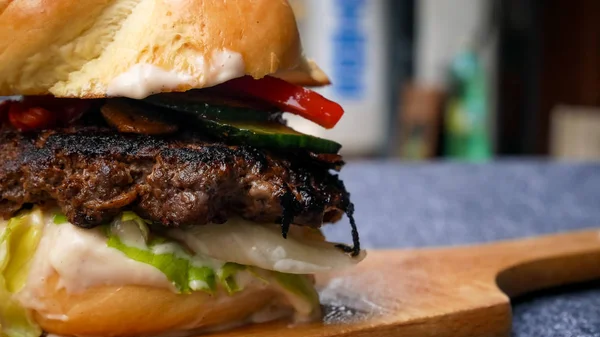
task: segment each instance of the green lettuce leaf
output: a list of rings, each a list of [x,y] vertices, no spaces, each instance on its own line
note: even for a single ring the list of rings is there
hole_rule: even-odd
[[[206,291],[212,294],[216,288],[215,276],[212,268],[206,267],[196,267],[192,266],[189,270],[189,284],[191,289],[195,291]]]
[[[114,235],[109,232],[107,246],[117,249],[133,260],[153,266],[162,272],[177,289],[180,293],[189,293],[200,290],[212,293],[216,290],[215,273],[210,267],[194,267],[189,259],[178,257],[176,253],[169,253],[155,254],[152,250],[133,247],[124,244],[118,235]]]
[[[241,264],[232,263],[228,262],[221,268],[217,274],[220,282],[224,287],[230,295],[240,291],[243,290],[239,288],[235,279],[237,272],[246,270],[246,266],[240,265]]]
[[[57,225],[68,223],[68,219],[65,214],[58,212],[59,213],[55,213],[53,217],[53,223]]]
[[[3,335],[10,337],[37,337],[41,335],[42,331],[32,320],[27,310],[23,308],[13,299],[12,294],[21,289],[25,285],[27,274],[31,260],[39,242],[43,224],[33,222],[33,213],[12,218],[2,232],[0,236],[0,329]],[[35,216],[41,216],[41,213],[36,213]]]
[[[149,241],[144,239],[145,244],[139,244],[140,236],[147,238],[149,232],[147,228],[148,221],[144,220],[134,213],[130,212],[122,215],[118,224],[122,231],[111,230],[110,226],[106,227],[104,231],[108,237],[108,246],[117,249],[133,260],[153,266],[162,272],[172,283],[180,293],[190,293],[196,291],[203,291],[214,294],[219,284],[230,296],[243,290],[236,280],[236,275],[241,272],[246,272],[265,283],[275,285],[287,298],[299,314],[310,317],[320,309],[319,297],[309,277],[305,275],[295,274],[290,274],[267,270],[252,266],[247,266],[231,262],[227,262],[215,270],[208,266],[201,266],[204,256],[198,256],[187,250],[179,243],[171,239],[154,235]],[[140,231],[122,230],[124,226],[135,226]],[[120,238],[119,233],[128,233],[126,237]]]
[[[149,236],[150,234],[149,229],[147,225],[151,224],[151,221],[143,219],[135,213],[130,211],[124,211],[121,216],[121,220],[122,222],[133,221],[138,227],[143,237],[145,242],[148,242]]]
[[[289,300],[298,312],[306,316],[312,316],[320,307],[319,296],[312,282],[309,277],[305,275],[290,274],[272,271],[273,278],[286,294]]]
[[[318,295],[307,276],[280,273],[230,262],[222,264],[211,262],[203,256],[195,255],[178,242],[168,238],[149,234],[148,221],[131,212],[125,212],[111,224],[103,227],[107,240],[107,246],[119,250],[131,259],[150,265],[163,272],[180,293],[190,293],[196,291],[203,291],[214,295],[219,285],[231,295],[243,290],[236,280],[237,273],[248,273],[254,277],[279,288],[289,298],[291,303],[301,315],[308,315],[319,309]],[[39,337],[42,331],[31,319],[29,311],[23,308],[13,298],[13,294],[22,289],[25,284],[30,263],[41,238],[44,222],[41,210],[35,210],[11,219],[5,228],[0,230],[0,336],[13,337]],[[62,214],[56,212],[51,220],[58,225],[68,223],[68,219]],[[127,226],[134,231],[112,231],[111,225]],[[213,265],[222,265],[213,270]],[[131,232],[136,240],[131,240]]]

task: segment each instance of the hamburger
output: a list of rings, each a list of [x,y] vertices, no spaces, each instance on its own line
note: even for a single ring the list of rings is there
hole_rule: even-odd
[[[0,96],[11,96],[0,104],[0,270],[0,324],[4,337],[36,337],[45,333],[66,336],[148,336],[197,333],[280,319],[307,322],[320,319],[321,311],[313,275],[355,265],[363,259],[349,193],[336,173],[345,165],[336,142],[296,132],[285,124],[284,112],[299,115],[326,128],[333,128],[344,114],[340,106],[308,88],[329,85],[329,79],[315,63],[304,56],[293,12],[286,0],[227,1],[223,0],[160,0],[36,1],[0,1]],[[352,245],[327,242],[320,230],[324,224],[337,222],[346,214],[352,227]]]

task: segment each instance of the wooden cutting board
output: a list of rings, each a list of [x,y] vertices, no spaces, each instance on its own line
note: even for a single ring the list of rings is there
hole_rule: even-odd
[[[317,280],[325,310],[325,319],[319,323],[290,327],[289,323],[282,322],[251,326],[215,335],[225,337],[273,337],[354,336],[358,337],[415,336],[457,337],[468,336],[511,336],[511,313],[510,298],[528,292],[571,283],[600,279],[600,230],[595,230],[474,246],[411,250],[369,251],[366,259],[356,268],[332,275],[324,275]]]

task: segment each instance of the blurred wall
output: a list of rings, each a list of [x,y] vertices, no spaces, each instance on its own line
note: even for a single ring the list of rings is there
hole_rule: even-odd
[[[494,11],[495,1],[488,0],[418,0],[416,5],[417,19],[417,34],[415,52],[415,83],[427,87],[446,87],[448,66],[456,54],[463,48],[470,46],[478,51],[484,65],[487,76],[488,100],[488,109],[490,138],[494,139],[497,94],[497,73],[498,37],[494,20]]]
[[[485,0],[454,0],[450,1],[428,0],[418,0],[417,5],[417,31],[415,75],[416,80],[425,84],[445,84],[447,68],[455,54],[468,43],[472,43],[477,37],[477,33],[484,29],[486,13],[489,9],[491,1]]]
[[[600,134],[600,130],[595,127],[590,129],[590,125],[597,125],[595,115],[600,109],[600,73],[600,1],[594,0],[567,1],[563,0],[502,0],[501,21],[499,95],[498,144],[499,155],[520,156],[545,156],[549,154],[560,156],[566,155],[564,149],[571,148],[572,153],[599,153],[600,144],[592,134],[588,142],[577,140],[590,131]]]

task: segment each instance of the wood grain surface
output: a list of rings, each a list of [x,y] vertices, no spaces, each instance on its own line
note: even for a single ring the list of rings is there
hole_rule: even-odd
[[[409,250],[368,251],[368,257],[357,267],[340,273],[320,276],[318,282],[325,314],[322,322],[306,325],[291,326],[287,321],[251,326],[212,335],[226,337],[271,337],[354,336],[358,337],[415,336],[459,337],[468,336],[511,336],[511,315],[510,298],[535,290],[591,280],[600,279],[600,230],[559,234],[549,236],[475,246]]]

